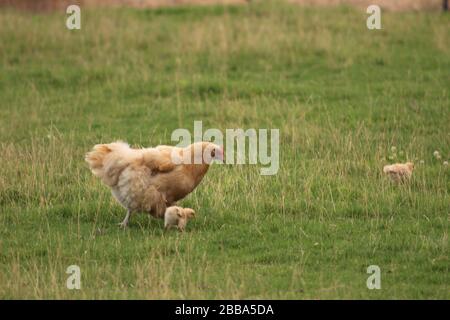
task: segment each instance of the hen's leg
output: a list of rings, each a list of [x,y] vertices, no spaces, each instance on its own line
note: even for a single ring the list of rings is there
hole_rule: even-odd
[[[126,228],[128,225],[131,214],[131,212],[132,211],[128,210],[126,215],[124,219],[119,225],[121,228]]]
[[[158,218],[164,218],[165,213],[166,209],[166,200],[163,194],[158,191],[154,186],[149,186],[145,193],[145,199],[142,201],[146,204],[145,211],[151,214],[153,217]]]

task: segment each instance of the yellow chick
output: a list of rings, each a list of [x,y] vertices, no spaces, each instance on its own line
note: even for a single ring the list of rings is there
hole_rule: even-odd
[[[164,227],[167,230],[174,226],[178,228],[179,231],[183,232],[187,224],[188,219],[195,218],[195,210],[188,208],[184,208],[176,206],[171,206],[166,209],[164,217],[165,221]]]
[[[384,166],[383,171],[386,174],[395,182],[404,182],[410,179],[412,175],[414,167],[414,163],[408,162],[404,164],[398,163]]]

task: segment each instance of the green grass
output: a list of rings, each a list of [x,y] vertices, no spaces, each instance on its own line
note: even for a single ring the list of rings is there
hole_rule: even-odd
[[[0,19],[0,298],[163,298],[270,298],[305,299],[348,298],[381,299],[450,298],[449,247],[450,169],[441,163],[450,158],[450,16],[439,13],[382,13],[383,31],[367,31],[365,11],[349,8],[308,8],[270,3],[236,7],[211,7],[146,10],[82,10],[82,31],[67,31],[63,13],[32,14],[2,9]],[[162,231],[162,222],[144,215],[134,216],[126,232],[117,227],[125,211],[113,200],[108,189],[92,176],[82,158],[94,144],[123,139],[134,145],[151,146],[170,142],[170,133],[180,126],[192,130],[194,120],[202,120],[204,128],[280,128],[280,170],[276,176],[259,176],[259,166],[213,166],[197,190],[180,203],[197,209],[198,218],[192,221],[184,234]],[[414,160],[417,169],[410,184],[395,187],[382,174],[382,166],[388,162]],[[82,274],[82,290],[66,290],[67,266],[79,264]],[[366,268],[373,264],[381,266],[382,290],[368,290]],[[397,159],[389,159],[391,146],[398,148]],[[434,159],[433,150],[440,150],[443,160]]]

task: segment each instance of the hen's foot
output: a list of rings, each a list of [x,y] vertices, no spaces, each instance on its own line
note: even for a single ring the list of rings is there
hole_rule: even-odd
[[[124,229],[128,227],[128,222],[124,223],[126,222],[122,222],[118,224],[119,228]]]
[[[131,215],[131,213],[132,212],[128,211],[124,219],[120,224],[119,222],[119,227],[125,229],[128,225],[129,220]]]

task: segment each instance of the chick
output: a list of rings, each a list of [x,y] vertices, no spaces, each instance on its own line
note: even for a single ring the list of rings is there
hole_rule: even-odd
[[[183,208],[176,206],[171,206],[166,209],[164,217],[165,221],[164,227],[167,230],[176,225],[179,231],[183,232],[186,226],[188,219],[195,218],[195,210],[188,208]]]
[[[404,182],[410,179],[412,175],[414,167],[414,163],[408,162],[404,164],[398,163],[384,166],[383,171],[386,175],[387,173],[391,179],[395,182]]]

